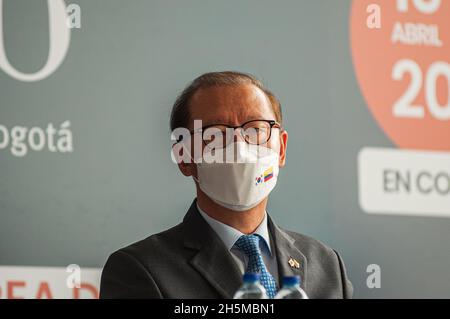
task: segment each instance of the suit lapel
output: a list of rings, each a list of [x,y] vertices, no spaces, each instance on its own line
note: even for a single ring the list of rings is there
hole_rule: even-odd
[[[196,206],[196,200],[194,200],[183,221],[184,243],[185,247],[197,250],[197,252],[189,262],[217,291],[223,298],[232,298],[235,293],[242,283],[240,271],[231,254],[227,249],[222,241],[211,227],[207,223],[199,213]]]
[[[184,245],[187,248],[197,250],[197,253],[191,258],[190,263],[216,290],[223,298],[232,298],[235,293],[242,283],[242,277],[240,271],[228,250],[215,232],[202,217],[198,211],[196,205],[196,200],[194,200],[183,221]],[[306,290],[307,260],[300,250],[295,247],[295,239],[286,232],[278,227],[268,215],[268,226],[272,241],[276,252],[280,285],[284,276],[298,275],[301,279],[301,287]],[[290,265],[289,260],[298,262],[298,267]]]
[[[306,282],[307,258],[294,246],[295,239],[291,237],[288,233],[279,228],[268,215],[268,226],[273,239],[277,257],[279,280],[280,285],[284,276],[298,275],[301,279],[301,286],[304,290],[306,287]],[[290,263],[291,260],[292,266]]]

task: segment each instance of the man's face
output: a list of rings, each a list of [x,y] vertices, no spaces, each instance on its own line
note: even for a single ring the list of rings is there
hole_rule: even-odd
[[[190,123],[189,130],[194,130],[194,120],[202,120],[202,126],[206,126],[214,124],[226,124],[232,126],[239,126],[246,122],[257,119],[272,120],[276,120],[275,115],[269,100],[263,91],[253,85],[232,85],[228,86],[220,86],[203,89],[196,92],[190,101]],[[279,154],[279,166],[283,167],[285,163],[287,140],[287,132],[278,128],[273,128],[270,139],[264,146],[272,149]],[[183,163],[179,165],[182,173],[187,176],[196,175],[196,166],[194,163],[186,164]]]

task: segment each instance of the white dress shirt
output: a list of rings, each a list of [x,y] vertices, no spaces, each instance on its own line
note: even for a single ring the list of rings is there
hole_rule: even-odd
[[[243,275],[248,264],[248,257],[238,248],[234,246],[235,242],[244,234],[238,230],[215,219],[206,214],[197,204],[197,207],[200,213],[206,221],[214,230],[223,242],[237,264],[237,265]],[[276,254],[270,246],[270,240],[267,222],[267,213],[265,212],[263,220],[261,223],[253,233],[253,234],[257,234],[264,239],[259,241],[262,257],[268,271],[273,277],[278,284],[278,269],[276,257]]]

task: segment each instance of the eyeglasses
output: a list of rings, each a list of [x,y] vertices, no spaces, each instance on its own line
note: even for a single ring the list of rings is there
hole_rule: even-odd
[[[272,128],[281,128],[281,125],[277,122],[273,120],[252,120],[246,122],[239,126],[232,126],[224,124],[214,124],[208,125],[196,130],[191,131],[191,134],[200,133],[202,134],[202,140],[205,145],[219,149],[225,147],[234,141],[234,133],[236,129],[240,129],[240,133],[242,137],[248,144],[259,145],[267,143],[271,137]]]

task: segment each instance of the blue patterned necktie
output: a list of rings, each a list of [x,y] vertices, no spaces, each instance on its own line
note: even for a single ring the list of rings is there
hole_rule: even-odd
[[[246,271],[248,273],[260,273],[260,278],[261,284],[265,287],[267,294],[269,298],[274,298],[277,291],[276,282],[272,275],[268,271],[264,263],[259,245],[260,236],[252,234],[254,235],[243,235],[236,241],[235,246],[241,250],[248,258],[248,263]]]

